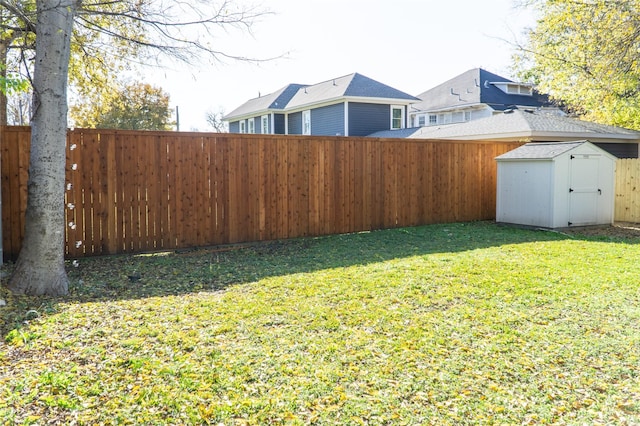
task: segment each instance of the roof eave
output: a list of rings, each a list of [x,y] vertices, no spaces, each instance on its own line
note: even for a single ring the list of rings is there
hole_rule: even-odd
[[[488,108],[495,111],[496,110],[489,105],[484,103],[476,102],[471,103],[463,104],[434,109],[417,109],[411,112],[418,113],[441,113],[463,109],[471,109],[469,108],[480,109]]]
[[[572,132],[554,132],[532,131],[531,134],[533,139],[538,140],[556,140],[560,138],[568,140],[588,140],[592,142],[601,142],[618,143],[622,142],[629,143],[640,143],[640,135],[639,135],[604,133],[586,133],[580,132],[576,133]]]
[[[283,109],[282,112],[288,114],[298,112],[305,110],[327,106],[345,102],[355,102],[379,104],[400,105],[409,106],[413,101],[408,99],[390,98],[357,97],[355,96],[342,96],[331,98],[317,102],[310,102],[305,104],[301,104]]]
[[[271,109],[257,110],[252,112],[234,115],[229,115],[222,117],[222,120],[228,122],[233,121],[237,121],[241,120],[269,114],[274,113],[285,113],[285,110],[281,109],[275,109],[269,108]]]

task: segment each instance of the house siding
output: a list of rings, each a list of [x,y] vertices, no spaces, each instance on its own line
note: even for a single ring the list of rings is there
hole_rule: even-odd
[[[638,158],[639,152],[637,143],[597,143],[596,141],[595,145],[607,152],[619,158]]]
[[[288,133],[293,135],[298,134],[302,134],[302,113],[300,112],[295,112],[297,113],[290,114],[288,120],[289,129]]]
[[[229,132],[232,133],[239,133],[240,129],[239,121],[229,122]]]
[[[373,104],[349,102],[348,106],[349,110],[349,136],[366,136],[378,131],[389,130],[391,126],[391,109],[390,105],[382,104]]]
[[[311,110],[311,135],[328,136],[344,136],[344,103],[338,104],[322,107]]]
[[[249,120],[253,120],[254,124],[254,133],[258,134],[261,133],[261,117],[255,117]]]
[[[274,126],[273,133],[276,134],[285,134],[285,115],[283,114],[275,114],[274,117]]]

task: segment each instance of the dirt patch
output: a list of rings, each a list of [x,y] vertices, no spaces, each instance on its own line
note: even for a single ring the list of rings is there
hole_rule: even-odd
[[[617,222],[611,226],[606,226],[586,227],[565,229],[561,232],[572,235],[599,236],[613,238],[640,238],[640,223]]]

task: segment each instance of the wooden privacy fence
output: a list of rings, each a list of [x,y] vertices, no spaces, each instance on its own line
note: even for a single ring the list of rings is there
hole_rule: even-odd
[[[341,233],[434,223],[491,219],[495,217],[496,169],[494,157],[517,147],[518,143],[464,142],[332,137],[124,131],[76,129],[68,132],[67,142],[66,253],[68,257],[167,250],[179,248]],[[29,127],[4,127],[1,134],[3,245],[6,259],[16,259],[23,236],[28,171]]]
[[[636,223],[640,222],[640,159],[618,159],[616,162],[615,195],[615,204],[614,211],[615,221],[628,222],[632,222]]]

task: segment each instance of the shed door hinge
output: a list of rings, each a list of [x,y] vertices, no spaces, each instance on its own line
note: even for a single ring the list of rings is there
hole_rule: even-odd
[[[570,155],[570,159],[572,160],[576,157],[574,155]]]
[[[575,191],[571,188],[569,188],[569,192],[571,193]]]
[[[572,226],[572,222],[569,221],[568,224],[568,226]]]

